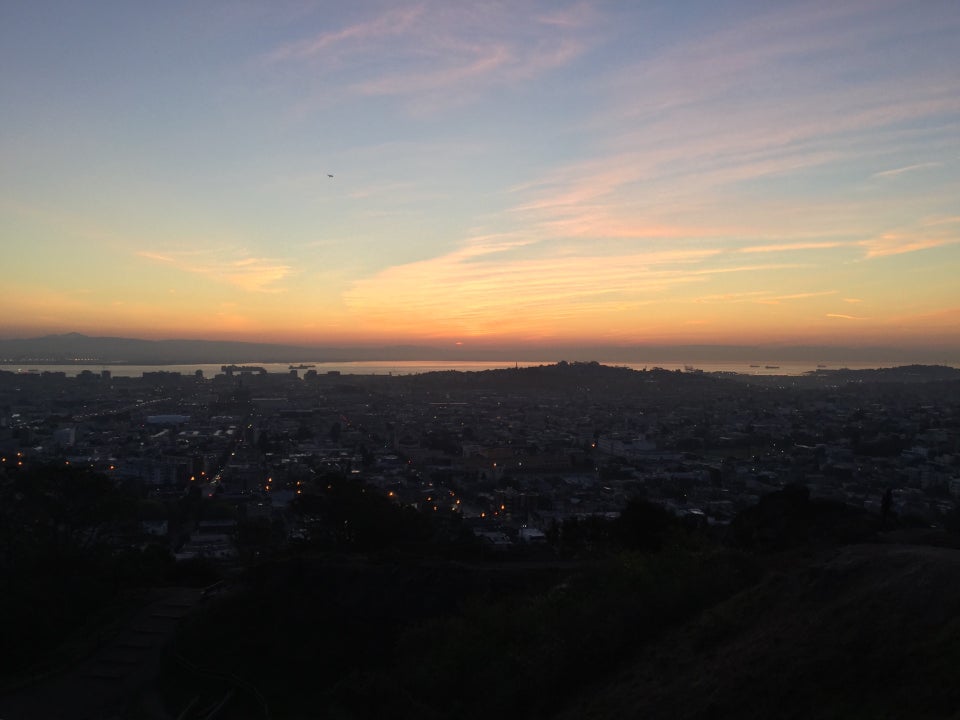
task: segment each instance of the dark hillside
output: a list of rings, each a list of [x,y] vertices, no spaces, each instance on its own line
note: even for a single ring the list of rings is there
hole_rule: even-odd
[[[952,718],[960,704],[960,688],[955,681],[960,654],[960,551],[934,547],[872,544],[850,546],[831,553],[803,568],[768,576],[762,583],[718,605],[698,620],[646,649],[643,657],[594,694],[582,699],[561,716],[567,718],[879,718]]]
[[[434,372],[397,379],[409,392],[442,391],[452,394],[495,391],[521,394],[530,393],[579,397],[588,396],[595,400],[621,399],[631,396],[649,399],[685,397],[699,400],[743,389],[726,378],[719,378],[706,373],[672,371],[654,367],[642,370],[604,365],[597,362],[561,362],[557,364],[474,372]]]

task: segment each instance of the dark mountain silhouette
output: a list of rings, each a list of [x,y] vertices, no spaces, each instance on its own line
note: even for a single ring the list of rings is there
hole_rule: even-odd
[[[381,359],[412,360],[421,359],[435,353],[434,349],[415,346],[394,346],[387,348],[340,348],[241,342],[197,340],[148,340],[114,337],[93,337],[74,333],[27,339],[14,339],[0,340],[0,358],[11,362],[56,363],[99,363],[155,364],[332,361],[347,361]]]
[[[305,345],[182,339],[152,341],[132,338],[88,336],[77,332],[30,338],[0,339],[0,361],[44,363],[89,362],[146,364],[217,363],[382,360],[536,361],[555,358],[566,358],[571,361],[587,361],[599,358],[611,363],[742,362],[770,358],[790,362],[821,362],[842,363],[848,358],[868,360],[880,366],[911,362],[951,363],[955,353],[918,348],[905,350],[879,347],[855,348],[804,346],[681,345],[673,346],[643,345],[611,346],[598,345],[478,346],[370,345],[347,347],[321,342]]]

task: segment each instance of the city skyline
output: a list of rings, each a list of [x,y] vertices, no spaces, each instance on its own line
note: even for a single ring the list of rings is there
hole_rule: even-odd
[[[950,2],[884,2],[760,4],[474,3],[229,3],[142,5],[39,3],[6,8],[0,34],[0,86],[7,100],[0,138],[0,219],[8,270],[1,292],[0,339],[68,332],[156,339],[195,338],[309,345],[414,343],[449,348],[651,345],[840,345],[960,352],[960,205],[960,14]]]

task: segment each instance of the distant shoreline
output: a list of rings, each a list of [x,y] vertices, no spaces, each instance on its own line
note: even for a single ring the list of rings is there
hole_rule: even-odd
[[[73,377],[85,372],[99,375],[105,371],[116,377],[139,377],[146,372],[174,372],[184,375],[192,375],[199,371],[207,378],[223,373],[223,366],[261,367],[269,374],[297,374],[302,377],[306,372],[314,371],[319,375],[332,374],[355,375],[410,375],[434,372],[476,372],[555,365],[557,360],[516,361],[452,361],[448,360],[398,361],[359,360],[355,361],[310,361],[189,363],[160,362],[147,364],[121,361],[12,361],[1,360],[0,371],[22,374],[61,372]],[[659,368],[664,370],[715,375],[761,376],[767,377],[788,376],[826,375],[842,371],[863,371],[910,367],[947,367],[958,369],[957,364],[859,361],[824,363],[770,360],[698,362],[681,361],[621,362],[597,360],[600,365],[638,370]]]

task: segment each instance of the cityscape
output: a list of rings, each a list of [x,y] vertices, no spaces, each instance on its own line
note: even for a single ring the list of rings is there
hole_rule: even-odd
[[[0,720],[491,720],[957,718],[960,707],[960,120],[960,15],[956,0],[723,1],[495,0],[205,0],[201,3],[5,2],[0,23],[0,240],[4,271],[0,298]]]
[[[554,602],[557,587],[566,587],[603,567],[632,557],[665,558],[666,580],[696,595],[692,616],[769,581],[771,559],[802,551],[809,557],[787,561],[801,568],[864,542],[960,547],[960,370],[944,366],[906,366],[868,370],[817,370],[798,376],[708,373],[696,368],[637,370],[591,362],[560,363],[468,372],[446,371],[404,375],[352,375],[300,363],[275,374],[260,366],[227,364],[212,376],[155,369],[136,377],[114,376],[110,370],[0,372],[0,446],[7,549],[5,573],[20,589],[7,596],[4,615],[18,624],[4,670],[9,682],[0,707],[9,717],[58,717],[79,707],[123,717],[194,717],[190,703],[222,707],[233,717],[315,717],[306,707],[343,707],[354,716],[386,711],[386,698],[364,703],[334,691],[356,659],[328,670],[335,683],[291,690],[275,679],[302,675],[274,652],[258,660],[242,642],[223,658],[206,636],[250,603],[262,573],[274,574],[270,603],[284,603],[290,563],[316,576],[321,588],[343,573],[346,587],[371,585],[341,621],[378,627],[390,615],[389,632],[404,634],[418,623],[467,623],[470,611],[443,603]],[[389,706],[401,717],[426,711],[466,717],[518,706],[551,716],[581,697],[593,671],[581,667],[564,693],[504,688],[505,697],[463,703],[441,693],[430,699],[404,684],[407,700]],[[60,582],[84,587],[92,602],[139,606],[93,621],[71,616],[48,597],[31,601],[46,609],[47,641],[16,598],[30,597],[37,575],[68,561],[90,581],[109,569],[112,590],[95,592],[61,569]],[[271,641],[291,654],[350,653],[351,638],[320,639],[327,624],[294,611],[295,631],[313,639],[306,646],[285,635]],[[452,577],[456,587],[392,587],[393,573],[410,583],[411,568]],[[389,658],[395,650],[379,636],[355,642]],[[674,576],[692,556],[699,563],[690,578]],[[176,630],[195,615],[208,630]],[[624,650],[608,637],[599,643],[617,658]],[[79,632],[78,646],[66,652],[59,643]],[[50,653],[68,667],[51,675]],[[579,599],[588,614],[596,597]],[[612,668],[606,655],[596,668]]]
[[[214,377],[157,370],[134,379],[84,371],[72,378],[63,372],[3,373],[3,463],[64,463],[108,474],[118,482],[133,481],[161,496],[181,496],[192,485],[205,497],[270,515],[315,486],[312,477],[325,468],[344,473],[402,505],[458,515],[480,532],[493,528],[515,543],[522,528],[539,534],[567,518],[620,512],[629,497],[640,496],[706,523],[725,523],[763,495],[792,483],[806,484],[814,495],[877,511],[886,489],[893,491],[894,509],[926,525],[938,525],[960,493],[957,471],[954,398],[942,395],[943,384],[959,379],[960,370],[920,366],[870,371],[822,371],[799,377],[711,374],[691,368],[683,372],[653,368],[642,371],[580,362],[466,373],[452,371],[408,376],[320,374],[309,365],[269,374],[262,367],[226,365]],[[237,548],[228,542],[220,552],[235,556]],[[305,527],[289,527],[290,536],[306,533]]]

